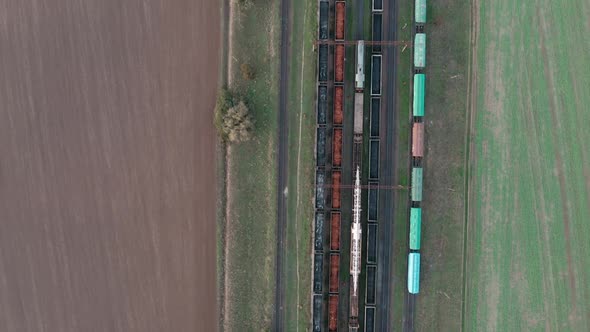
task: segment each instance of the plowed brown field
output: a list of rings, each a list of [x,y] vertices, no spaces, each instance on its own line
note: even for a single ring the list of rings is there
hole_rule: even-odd
[[[0,1],[0,235],[0,331],[214,331],[217,324],[215,309],[215,196],[214,135],[211,112],[214,103],[218,73],[219,3],[215,1],[170,0],[163,5],[156,1],[121,1],[117,0],[55,1]]]

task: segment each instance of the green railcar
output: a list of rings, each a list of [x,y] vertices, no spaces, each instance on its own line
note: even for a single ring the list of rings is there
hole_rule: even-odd
[[[410,233],[409,244],[411,250],[420,250],[421,230],[421,208],[411,208],[410,215]]]
[[[418,202],[422,201],[422,195],[423,173],[423,169],[419,167],[416,167],[412,169],[412,186],[411,191],[412,201],[414,201]]]
[[[426,22],[426,0],[415,0],[415,22],[418,24],[425,24]]]
[[[408,279],[407,284],[408,292],[412,294],[418,294],[419,290],[420,278],[419,279],[420,271],[420,253],[410,253],[408,260]]]
[[[417,33],[415,37],[414,44],[414,66],[417,68],[424,68],[426,64],[426,34],[422,33]]]
[[[425,100],[425,74],[415,74],[414,77],[413,105],[413,116],[424,116]]]

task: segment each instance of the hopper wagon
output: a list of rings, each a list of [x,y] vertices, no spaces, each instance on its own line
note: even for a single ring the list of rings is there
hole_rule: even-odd
[[[330,229],[330,250],[333,251],[339,251],[340,249],[340,240],[341,220],[341,216],[340,212],[332,212],[331,214]]]
[[[333,133],[332,150],[333,148],[332,161],[333,167],[337,168],[341,167],[342,159],[342,128],[337,127],[333,129]]]
[[[335,40],[339,41],[343,41],[345,38],[345,26],[346,6],[344,1],[336,1],[335,8]]]
[[[343,121],[343,114],[344,92],[344,87],[342,86],[335,86],[334,89],[334,105],[333,124],[336,125],[342,125]]]
[[[339,275],[340,255],[337,253],[333,253],[331,254],[330,255],[330,261],[329,284],[329,292],[332,293],[338,293],[339,287]]]
[[[314,255],[314,259],[313,282],[313,292],[316,294],[321,294],[322,292],[323,278],[323,256],[321,253],[317,253],[315,254]]]
[[[335,169],[332,173],[332,209],[340,209],[341,205],[341,171]]]
[[[371,76],[371,96],[381,96],[381,72],[382,56],[378,54],[372,55],[371,64],[372,73]]]
[[[322,299],[322,295],[314,295],[313,298],[313,310],[312,308],[313,314],[313,319],[312,317],[313,323],[312,322],[313,327],[313,332],[321,332],[322,330]]]
[[[327,1],[320,1],[319,4],[319,29],[318,36],[320,40],[327,40],[329,37],[329,30],[328,26],[329,22],[329,2]]]
[[[334,54],[335,58],[335,63],[334,80],[336,84],[343,84],[344,80],[344,65],[345,53],[345,49],[344,45],[336,45]]]
[[[315,215],[314,238],[314,250],[318,251],[322,251],[323,250],[324,228],[325,216],[323,212],[321,211],[316,211]]]
[[[329,296],[328,307],[328,330],[331,331],[337,331],[338,323],[338,295],[331,295]]]

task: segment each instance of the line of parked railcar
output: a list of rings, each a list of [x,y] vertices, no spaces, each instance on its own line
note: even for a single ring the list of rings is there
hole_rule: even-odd
[[[312,331],[317,332],[323,331],[322,325],[323,319],[325,290],[324,285],[325,280],[324,275],[326,236],[327,228],[334,226],[331,219],[329,226],[326,222],[326,194],[325,190],[326,182],[326,167],[330,167],[327,157],[328,116],[329,93],[328,84],[328,64],[329,50],[328,45],[320,45],[318,49],[317,106],[316,156],[315,203],[314,240],[312,302]],[[329,1],[320,0],[318,6],[318,40],[329,40]],[[332,242],[336,240],[330,239],[330,249],[333,245]]]
[[[337,331],[338,325],[339,287],[340,263],[341,203],[342,153],[342,146],[344,111],[344,89],[345,77],[344,73],[345,59],[345,49],[344,45],[334,45],[334,103],[332,127],[333,127],[332,154],[332,189],[331,212],[329,276],[328,283],[329,287],[328,306],[328,331]],[[334,1],[334,39],[337,41],[344,41],[346,27],[345,23],[346,11],[346,5],[345,1]]]
[[[420,287],[420,259],[422,212],[421,207],[422,198],[423,176],[422,160],[424,156],[424,136],[425,76],[424,72],[426,65],[426,35],[424,32],[424,27],[426,23],[426,0],[415,0],[415,7],[414,16],[415,24],[414,51],[413,57],[414,73],[412,136],[412,159],[411,192],[410,225],[408,265],[408,277],[407,284],[408,292],[412,294],[418,294]]]
[[[381,53],[381,45],[371,45],[371,60],[370,64],[371,72],[371,80],[367,86],[370,92],[369,119],[369,186],[367,200],[366,257],[365,271],[366,282],[364,318],[364,332],[371,332],[375,331],[375,322],[377,287],[377,272],[379,263],[377,260],[378,238],[379,224],[378,226],[379,176],[379,160],[380,140],[379,127],[381,99],[381,62],[382,58]],[[383,0],[372,0],[372,33],[371,37],[373,41],[382,41],[382,22]]]
[[[344,45],[336,45],[332,47],[327,44],[320,44],[318,50],[318,77],[316,151],[316,177],[314,237],[314,250],[312,300],[312,331],[337,331],[338,322],[341,219],[341,196],[342,158],[344,107],[344,73],[345,51]],[[327,41],[332,38],[337,41],[344,41],[345,35],[346,2],[339,0],[318,0],[318,39]],[[334,56],[331,69],[330,64],[330,53]],[[333,107],[331,114],[328,110],[330,103]],[[330,22],[334,22],[334,26],[330,28]]]

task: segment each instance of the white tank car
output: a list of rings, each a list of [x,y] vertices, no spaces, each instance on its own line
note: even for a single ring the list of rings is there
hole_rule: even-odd
[[[364,71],[364,58],[365,48],[364,41],[360,40],[357,45],[357,56],[356,58],[357,62],[355,80],[355,87],[356,91],[363,91],[364,87],[365,76]]]
[[[355,173],[355,181],[353,197],[353,218],[351,226],[351,246],[350,269],[351,278],[350,293],[350,319],[349,323],[350,327],[358,327],[358,308],[359,286],[359,278],[361,270],[361,253],[362,243],[361,212],[361,198],[360,175],[360,168],[357,166]]]

